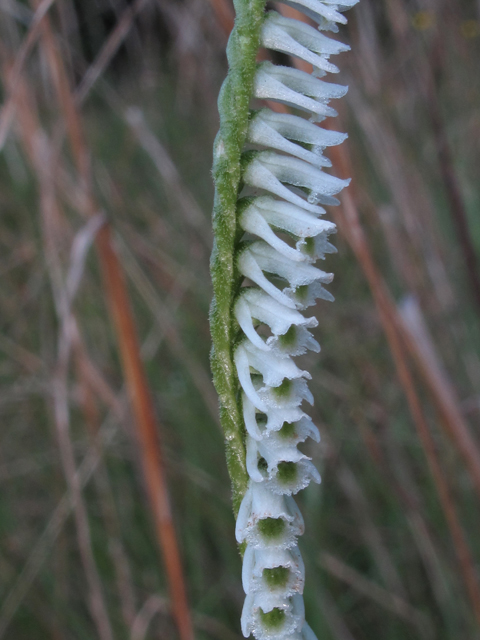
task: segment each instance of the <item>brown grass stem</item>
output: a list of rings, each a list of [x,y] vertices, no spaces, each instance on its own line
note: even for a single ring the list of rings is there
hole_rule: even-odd
[[[19,82],[21,81],[23,69],[28,57],[40,34],[40,30],[47,13],[55,0],[39,0],[36,10],[31,21],[29,30],[15,58],[13,65],[10,69],[8,83],[4,84],[9,87],[9,92],[0,113],[0,151],[2,150],[14,119],[15,113],[15,106],[17,99],[17,90]]]
[[[192,640],[193,636],[178,546],[172,518],[153,407],[143,366],[140,356],[135,326],[128,298],[125,280],[116,254],[112,246],[110,229],[106,224],[98,234],[98,249],[111,313],[118,336],[126,382],[137,426],[143,468],[155,525],[164,553],[164,558],[172,599],[172,610],[182,640]]]
[[[409,369],[405,353],[405,345],[396,316],[396,311],[385,284],[376,267],[368,247],[351,193],[347,192],[342,195],[342,209],[338,217],[339,227],[355,254],[369,284],[392,355],[399,380],[406,396],[410,411],[422,444],[448,526],[464,583],[476,617],[480,624],[480,591],[474,563],[467,541],[459,520],[452,495],[439,460],[434,441],[420,402],[413,377]],[[344,170],[348,162],[343,151],[338,148],[334,149],[338,163],[334,162],[340,170],[340,175],[349,175]],[[455,431],[456,444],[459,445],[459,434]]]
[[[173,523],[160,447],[157,424],[139,347],[135,325],[122,268],[113,246],[110,225],[104,225],[97,235],[96,245],[99,257],[108,304],[117,336],[128,393],[133,409],[147,491],[160,547],[164,559],[172,602],[172,609],[181,640],[193,640],[193,635],[179,551]],[[55,88],[66,122],[68,135],[81,181],[86,191],[86,209],[82,213],[92,215],[97,208],[91,191],[87,151],[79,115],[69,86],[67,74],[56,46],[50,24],[45,19],[43,36]],[[116,39],[109,39],[112,51],[116,49],[128,31],[136,12],[145,4],[146,0],[137,1],[125,11],[121,20],[115,29]],[[104,66],[97,66],[97,71]]]

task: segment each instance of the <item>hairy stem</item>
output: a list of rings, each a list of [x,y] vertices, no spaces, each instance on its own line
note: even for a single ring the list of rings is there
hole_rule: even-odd
[[[236,515],[247,486],[248,478],[245,459],[244,427],[238,401],[238,381],[233,360],[233,346],[235,334],[235,324],[232,312],[233,299],[240,282],[234,261],[234,255],[237,232],[236,204],[241,180],[240,157],[247,133],[249,104],[252,93],[261,24],[264,16],[265,0],[235,0],[236,15],[235,26],[230,37],[227,49],[229,72],[219,95],[220,129],[215,142],[213,173],[215,184],[215,196],[213,218],[215,238],[211,261],[214,296],[211,307],[211,329],[213,344],[211,359],[214,383],[220,398],[220,416],[226,439],[228,469],[232,481],[233,505]]]

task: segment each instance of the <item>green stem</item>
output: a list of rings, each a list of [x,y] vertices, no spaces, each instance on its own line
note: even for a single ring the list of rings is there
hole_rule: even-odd
[[[214,383],[220,398],[220,416],[226,439],[227,464],[232,483],[233,507],[236,516],[248,482],[246,463],[244,424],[239,399],[239,385],[233,358],[233,346],[237,328],[233,312],[233,300],[241,281],[235,265],[235,253],[237,238],[237,223],[236,206],[241,180],[240,160],[247,133],[250,100],[252,95],[260,31],[264,15],[266,0],[235,0],[236,20],[227,48],[229,71],[219,95],[220,130],[215,141],[213,172],[215,187],[213,223],[215,237],[211,261],[211,270],[214,293],[211,307],[210,320],[213,345],[211,356],[211,361]]]

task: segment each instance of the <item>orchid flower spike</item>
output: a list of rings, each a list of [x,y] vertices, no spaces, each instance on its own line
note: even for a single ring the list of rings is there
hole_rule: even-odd
[[[215,243],[211,261],[214,295],[211,309],[212,369],[219,397],[236,515],[236,538],[244,555],[242,579],[246,596],[241,619],[242,634],[262,640],[317,640],[305,619],[303,600],[305,569],[298,546],[298,538],[304,531],[304,522],[293,496],[313,482],[320,483],[320,475],[311,460],[297,446],[310,438],[318,442],[321,436],[303,409],[303,402],[314,404],[308,385],[311,375],[296,365],[292,358],[309,350],[318,354],[320,347],[310,330],[318,325],[316,318],[300,313],[315,303],[316,299],[334,300],[325,287],[334,277],[313,264],[336,250],[330,241],[336,225],[323,219],[324,205],[338,205],[337,194],[350,183],[326,173],[332,162],[323,154],[326,148],[342,143],[347,135],[318,127],[317,123],[337,115],[329,101],[343,97],[348,88],[322,79],[329,73],[339,73],[331,58],[350,47],[325,35],[326,31],[338,32],[338,25],[347,23],[342,12],[354,6],[359,0],[280,0],[305,14],[305,22],[286,17],[275,11],[265,12],[265,0],[236,0],[237,17],[227,50],[230,70],[219,97],[220,129],[214,148],[215,209],[214,214]],[[292,67],[256,61],[259,46],[308,62],[313,68],[312,75]],[[280,102],[304,116],[249,107],[252,99]]]

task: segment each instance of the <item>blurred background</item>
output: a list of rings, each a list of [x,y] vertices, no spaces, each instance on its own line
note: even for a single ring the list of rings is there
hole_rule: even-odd
[[[218,128],[216,97],[227,71],[225,49],[234,11],[230,0],[0,0],[0,249],[0,640],[163,640],[189,637],[188,624],[179,636],[175,619],[189,620],[181,587],[183,574],[195,639],[239,640],[243,589],[217,403],[209,371],[208,309],[211,297],[208,262],[211,249],[212,143]],[[303,357],[312,374],[313,416],[323,436],[320,446],[305,447],[322,473],[322,482],[299,495],[307,530],[300,544],[307,568],[305,597],[308,621],[321,640],[480,639],[480,215],[480,1],[468,0],[361,0],[338,36],[353,48],[339,59],[340,78],[351,87],[330,127],[349,132],[349,140],[331,153],[334,175],[354,178],[340,206],[327,212],[340,228],[335,240],[339,255],[328,257],[325,270],[335,272],[334,304],[320,301],[316,309],[321,354]],[[170,527],[162,480],[167,483],[176,538]],[[293,64],[286,56],[277,56],[275,62]],[[177,545],[183,569],[175,562]]]

